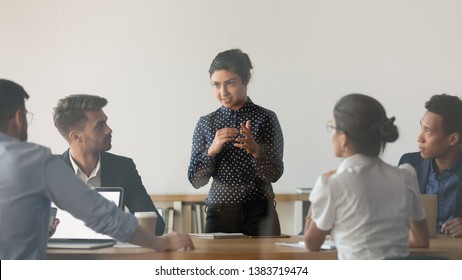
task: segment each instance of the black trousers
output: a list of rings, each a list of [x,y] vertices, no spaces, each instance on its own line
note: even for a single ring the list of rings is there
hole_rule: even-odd
[[[273,200],[269,201],[262,201],[250,202],[244,205],[233,205],[207,204],[206,213],[206,221],[205,232],[209,233],[214,232],[224,232],[229,233],[238,232],[253,236],[277,236],[281,233],[278,215],[275,208],[275,204]]]

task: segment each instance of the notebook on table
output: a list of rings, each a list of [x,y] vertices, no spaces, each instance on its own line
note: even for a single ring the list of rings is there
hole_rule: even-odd
[[[48,241],[48,248],[71,249],[94,249],[98,248],[111,247],[115,245],[116,241],[110,236],[98,233],[87,227],[84,222],[74,217],[66,211],[58,208],[56,216],[60,221],[55,233]],[[101,195],[107,199],[114,202],[118,207],[123,208],[123,188],[104,188],[96,188],[95,190]],[[53,204],[52,202],[52,207],[57,207]]]
[[[250,238],[289,238],[292,236],[285,234],[281,234],[279,235],[264,235],[258,236],[252,235],[248,237]]]
[[[208,233],[192,234],[194,233],[188,234],[192,237],[202,238],[207,239],[227,239],[244,238],[248,238],[249,236],[242,233],[227,233],[219,232],[215,232],[213,233]]]

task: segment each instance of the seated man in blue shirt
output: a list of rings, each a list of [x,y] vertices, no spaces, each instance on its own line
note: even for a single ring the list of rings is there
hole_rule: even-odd
[[[438,197],[438,211],[436,233],[443,233],[455,237],[462,238],[462,102],[459,97],[443,94],[432,96],[430,100],[426,102],[425,107],[427,110],[420,121],[421,125],[421,131],[417,139],[419,146],[419,152],[406,154],[401,157],[399,164],[406,163],[412,164],[416,170],[421,193],[430,194],[436,194]]]
[[[112,148],[112,130],[107,123],[107,117],[102,109],[107,103],[107,99],[97,96],[80,94],[78,95],[71,95],[59,100],[53,114],[55,126],[68,143],[70,147],[61,156],[68,166],[88,185],[95,187],[120,187],[124,189],[123,205],[127,207],[131,213],[140,212],[157,212],[156,235],[162,235],[165,230],[164,220],[155,207],[143,184],[132,159],[106,152]]]
[[[109,235],[118,240],[135,244],[157,250],[173,250],[181,248],[195,248],[188,235],[174,233],[161,237],[153,236],[139,226],[134,216],[121,210],[113,203],[105,199],[78,179],[58,156],[52,154],[49,149],[39,145],[27,142],[27,132],[31,114],[25,107],[25,100],[30,97],[21,86],[9,80],[0,79],[0,259],[42,259],[46,257],[47,243],[49,236],[48,228],[52,200],[59,207],[69,212],[95,231]]]

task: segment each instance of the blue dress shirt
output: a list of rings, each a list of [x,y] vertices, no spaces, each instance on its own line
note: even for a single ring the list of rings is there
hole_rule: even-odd
[[[431,171],[428,177],[426,188],[426,194],[436,194],[438,197],[438,203],[437,230],[438,233],[441,232],[441,225],[449,220],[454,218],[453,214],[455,209],[457,194],[456,196],[457,189],[457,185],[459,181],[460,177],[457,171],[462,163],[462,157],[448,169],[443,171],[441,175],[436,172],[436,168],[434,160],[431,161]]]
[[[21,142],[0,132],[0,259],[40,259],[45,258],[48,238],[48,227],[50,216],[50,206],[52,201],[60,208],[67,211],[77,218],[83,220],[87,226],[98,232],[109,235],[121,241],[128,242],[134,233],[138,226],[136,218],[129,214],[125,213],[113,203],[105,199],[87,186],[72,172],[58,156],[52,155],[49,149],[32,143]]]

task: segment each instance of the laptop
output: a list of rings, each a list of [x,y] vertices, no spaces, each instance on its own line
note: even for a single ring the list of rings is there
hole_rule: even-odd
[[[48,248],[71,249],[94,249],[98,248],[111,247],[115,245],[116,241],[110,236],[98,233],[87,227],[84,222],[74,217],[66,211],[58,208],[56,216],[60,221],[55,233],[48,241]],[[123,188],[108,188],[104,187],[102,188],[94,188],[98,193],[107,199],[114,202],[118,207],[123,208]],[[53,202],[51,207],[57,207]]]

